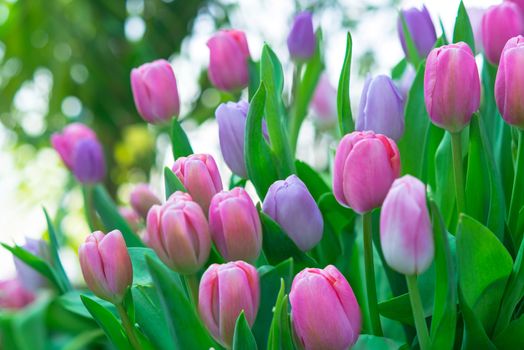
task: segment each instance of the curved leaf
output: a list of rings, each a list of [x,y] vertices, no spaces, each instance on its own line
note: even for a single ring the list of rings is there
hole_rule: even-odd
[[[232,350],[257,350],[257,345],[255,339],[248,323],[245,317],[244,311],[242,311],[238,317],[235,326],[233,339],[233,343]]]
[[[181,126],[180,122],[177,118],[173,118],[171,126],[171,140],[173,156],[175,160],[180,157],[185,156],[189,156],[187,155],[193,154],[193,151],[186,133]]]
[[[345,56],[340,75],[337,93],[337,107],[339,127],[340,133],[342,136],[353,131],[355,127],[352,114],[350,96],[350,78],[351,70],[352,48],[352,38],[350,32],[348,31],[347,35]]]

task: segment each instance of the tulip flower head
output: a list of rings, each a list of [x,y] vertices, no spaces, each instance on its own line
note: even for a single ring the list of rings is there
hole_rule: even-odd
[[[312,99],[311,104],[313,111],[314,122],[319,129],[325,130],[330,129],[336,125],[338,119],[337,116],[337,92],[329,80],[327,74],[323,73],[320,78]]]
[[[48,281],[38,272],[21,260],[15,257],[14,258],[14,264],[17,272],[18,280],[27,291],[35,292],[41,288],[48,286]],[[34,239],[26,237],[25,242],[22,247],[29,252],[41,258],[45,261],[50,261],[50,254],[49,247],[45,241],[41,239]]]
[[[147,214],[149,210],[153,205],[157,204],[161,204],[160,200],[152,191],[148,184],[143,183],[135,186],[132,191],[130,197],[130,203],[135,212],[139,214],[142,218],[147,218]]]
[[[287,39],[287,44],[290,55],[293,60],[299,62],[308,60],[313,56],[316,45],[316,39],[313,27],[312,14],[308,10],[300,13],[295,17],[293,25]]]
[[[35,295],[31,291],[27,290],[19,280],[15,278],[15,279],[6,280],[0,281],[0,309],[4,309],[17,310],[21,309],[27,306],[32,303],[35,299]]]
[[[435,29],[429,13],[426,7],[424,6],[420,9],[416,8],[402,9],[401,14],[406,22],[407,28],[420,57],[426,57],[435,44],[437,39]],[[399,38],[406,57],[408,57],[408,51],[402,21],[402,17],[399,16],[397,23]]]

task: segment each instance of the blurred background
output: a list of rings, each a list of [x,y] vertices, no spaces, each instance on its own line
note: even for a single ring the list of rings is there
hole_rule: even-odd
[[[246,31],[252,57],[258,60],[263,42],[268,42],[283,62],[287,78],[293,74],[285,42],[293,16],[300,10],[309,9],[314,13],[314,27],[321,27],[324,35],[324,56],[327,72],[332,83],[337,84],[344,54],[346,31],[351,30],[353,37],[353,56],[351,90],[353,108],[357,109],[361,88],[366,74],[390,73],[391,69],[403,56],[396,29],[398,11],[401,7],[426,4],[440,36],[439,18],[450,37],[459,0],[402,1],[398,0],[238,0],[0,0],[0,241],[22,243],[25,236],[37,238],[45,234],[45,222],[41,208],[46,207],[67,238],[70,249],[63,252],[70,273],[77,276],[76,265],[75,248],[89,231],[83,220],[81,192],[50,146],[49,136],[73,121],[85,122],[95,129],[104,145],[109,172],[106,181],[107,188],[121,205],[125,205],[133,183],[150,182],[161,193],[161,177],[158,171],[164,163],[169,164],[169,140],[161,128],[147,126],[135,111],[128,77],[132,68],[157,58],[167,58],[172,62],[179,88],[184,124],[196,151],[211,153],[223,165],[218,148],[218,131],[213,118],[216,105],[232,97],[213,89],[207,79],[208,50],[205,41],[219,28],[236,28]],[[315,135],[313,123],[306,122],[299,143],[299,157],[320,166],[326,161],[325,156],[316,154],[311,140]],[[11,256],[4,250],[0,250],[0,279],[13,274]],[[492,0],[464,0],[466,7],[486,7],[500,1]],[[222,166],[223,175],[228,171]]]

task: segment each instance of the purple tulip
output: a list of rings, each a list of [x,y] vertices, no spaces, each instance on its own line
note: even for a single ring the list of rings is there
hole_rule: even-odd
[[[209,209],[209,205],[213,196],[222,190],[222,183],[219,171],[214,159],[211,155],[201,154],[194,154],[187,157],[181,157],[176,160],[173,166],[172,170],[185,187],[195,202],[197,202],[202,208],[207,215]]]
[[[327,74],[323,73],[320,78],[311,102],[311,106],[313,110],[313,115],[316,126],[320,129],[325,130],[333,128],[336,124],[338,119],[337,116],[337,92],[329,80]]]
[[[87,140],[96,140],[97,138],[95,132],[84,124],[78,123],[72,123],[65,127],[61,133],[54,133],[51,137],[51,142],[53,147],[60,156],[63,162],[69,170],[73,170],[75,148],[80,141]]]
[[[79,256],[80,264],[84,278],[88,287],[94,294],[103,299],[116,304],[121,303],[128,289],[131,285],[133,280],[133,271],[130,258],[125,241],[120,231],[114,230],[105,235],[101,231],[97,231],[88,236],[84,243],[79,247]]]
[[[291,308],[291,320],[299,347],[306,350],[346,350],[356,342],[360,334],[362,320],[360,308],[350,285],[336,267],[329,265],[325,269],[307,268],[302,271],[294,278],[289,297]]]
[[[520,35],[510,39],[505,46],[500,59],[500,64],[497,73],[495,84],[495,96],[497,105],[500,112],[505,121],[509,124],[524,130],[524,102],[522,94],[524,90],[524,72],[522,68],[524,64],[524,37]]]
[[[131,193],[130,198],[130,203],[135,212],[145,219],[149,210],[153,205],[157,204],[161,204],[160,200],[152,191],[148,184],[143,183],[135,186]]]
[[[394,182],[383,204],[380,219],[381,244],[384,258],[388,265],[398,272],[408,275],[417,275],[422,273],[430,266],[434,255],[434,246],[432,228],[426,202],[426,189],[424,184],[413,176],[405,175]]]
[[[38,291],[40,288],[48,286],[47,280],[38,272],[21,260],[13,256],[15,266],[17,273],[18,279],[24,288],[29,291],[34,292]],[[48,245],[44,240],[28,238],[26,237],[25,241],[27,242],[21,247],[46,261],[50,261],[50,254]]]
[[[437,38],[434,26],[427,8],[424,5],[421,9],[415,8],[411,8],[402,10],[401,13],[405,20],[408,30],[419,55],[422,57],[426,57],[435,44]],[[399,17],[397,24],[398,32],[402,47],[407,58],[409,56],[401,17]]]
[[[143,238],[144,242],[155,251],[161,260],[174,271],[187,275],[196,273],[206,262],[211,248],[211,241],[207,220],[200,206],[194,202],[189,194],[177,191],[162,205],[155,205],[149,210],[147,218],[147,228]]]
[[[316,45],[316,39],[313,27],[312,14],[307,11],[303,11],[296,16],[291,30],[287,39],[287,46],[292,60],[300,62],[307,61],[313,56]]]
[[[143,65],[131,71],[131,84],[133,96],[137,110],[144,120],[149,123],[156,124],[166,122],[179,115],[180,105],[176,79],[172,68],[169,62],[163,59],[160,59]]]
[[[212,84],[218,89],[228,91],[234,91],[242,89],[248,85],[249,77],[248,62],[250,55],[246,37],[244,32],[236,30],[220,30],[206,43],[210,50],[210,61],[208,71],[209,78]]]
[[[340,142],[336,151],[333,175],[333,192],[338,202],[343,206],[350,207],[356,212],[362,214],[381,206],[392,183],[400,175],[400,155],[396,143],[386,136],[369,131],[361,132],[356,131],[345,136]]]
[[[259,277],[256,268],[242,261],[236,261],[221,265],[215,264],[211,265],[205,272],[201,278],[199,290],[199,312],[202,319],[214,338],[223,345],[230,349],[233,339],[235,324],[238,317],[243,310],[249,326],[253,326],[258,311],[260,296]]]
[[[360,102],[359,113],[356,123],[356,130],[360,131],[371,130],[377,133],[383,134],[395,140],[399,140],[404,131],[404,105],[401,93],[390,78],[385,75],[379,75],[374,78],[367,78],[363,89]]]
[[[511,2],[506,2],[489,7],[482,17],[482,41],[485,54],[489,62],[495,65],[499,63],[501,53],[507,41],[514,36],[524,33],[524,23],[523,18],[518,6]]]
[[[322,238],[324,224],[322,215],[314,199],[303,182],[296,175],[291,175],[285,180],[279,180],[273,183],[270,187],[263,202],[263,211],[281,226],[293,242],[303,251],[307,251],[313,248]]]
[[[4,309],[17,310],[22,309],[32,303],[35,299],[35,295],[24,287],[21,282],[17,279],[12,279],[8,280],[0,281],[0,309]]]
[[[262,242],[262,228],[257,210],[247,192],[242,188],[237,187],[229,191],[222,191],[215,195],[212,200],[209,211],[209,222],[211,234],[217,248],[221,254],[227,261],[242,260],[253,262],[257,259],[260,253]]]
[[[451,132],[460,132],[469,122],[473,113],[479,108],[480,100],[480,83],[478,70],[474,56],[468,44],[461,43],[446,45],[432,50],[427,59],[424,80],[424,93],[426,109],[431,119],[434,124]]]
[[[102,146],[97,140],[89,139],[84,139],[86,140],[79,141],[74,150],[73,156],[74,160],[72,172],[79,182],[86,184],[94,184],[102,181],[105,176],[106,168]]]

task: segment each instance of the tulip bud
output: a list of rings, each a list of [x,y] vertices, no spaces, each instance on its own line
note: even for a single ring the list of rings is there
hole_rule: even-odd
[[[451,132],[459,132],[469,123],[472,115],[479,108],[480,100],[480,82],[476,62],[470,47],[461,41],[460,43],[447,45],[432,50],[427,59],[424,80],[424,93],[426,109],[431,119],[434,124]]]
[[[248,85],[249,77],[248,62],[250,55],[246,37],[244,32],[236,30],[221,30],[206,42],[210,50],[210,61],[208,71],[209,78],[212,84],[218,89],[228,91],[234,91],[242,89]]]
[[[195,202],[197,202],[202,208],[207,215],[209,209],[209,205],[213,196],[222,190],[222,183],[219,171],[214,159],[211,155],[201,154],[194,154],[187,157],[181,157],[176,160],[173,166],[172,170],[185,187]]]
[[[311,102],[311,106],[313,110],[313,114],[315,123],[318,128],[324,130],[330,129],[336,125],[338,119],[337,116],[337,92],[329,80],[327,74],[323,73],[320,78]]]
[[[17,272],[18,280],[25,289],[29,291],[35,292],[39,289],[48,285],[47,280],[38,272],[21,260],[13,256],[15,267]],[[26,241],[22,248],[46,261],[50,261],[50,254],[48,245],[44,240],[38,239],[25,238]]]
[[[201,278],[199,290],[199,313],[206,326],[216,340],[226,347],[230,347],[232,343],[236,321],[243,309],[248,324],[252,326],[255,320],[258,311],[260,295],[259,278],[256,268],[242,261],[237,261],[220,265],[216,264],[211,265],[205,272]]]
[[[24,308],[35,300],[35,295],[24,287],[21,282],[17,279],[11,279],[9,280],[0,281],[0,309],[5,309],[18,310]]]
[[[294,278],[289,296],[291,307],[291,320],[295,334],[295,338],[300,348],[304,349],[345,350],[352,346],[357,341],[361,328],[361,312],[352,288],[336,267],[329,265],[325,269],[307,268],[303,270]]]
[[[292,241],[303,251],[307,251],[311,249],[321,240],[323,232],[323,217],[314,199],[303,182],[296,175],[291,175],[285,180],[280,180],[273,183],[270,187],[263,202],[263,211],[279,224],[284,230]]]
[[[137,110],[143,119],[149,123],[156,124],[169,121],[179,116],[180,104],[176,79],[172,68],[169,62],[163,59],[160,59],[143,65],[131,71],[131,84],[133,96]]]
[[[211,240],[207,220],[200,206],[192,200],[190,195],[182,192],[175,192],[164,205],[155,205],[149,210],[147,218],[147,227],[143,239],[146,244],[154,250],[163,262],[173,270],[183,274],[194,274],[203,266],[208,259],[211,247]]]
[[[60,156],[63,162],[68,169],[72,170],[74,162],[74,150],[79,142],[87,139],[96,140],[96,135],[92,129],[81,123],[72,123],[65,127],[61,133],[54,133],[51,137],[51,142],[53,147]]]
[[[133,272],[130,258],[125,241],[120,231],[114,230],[105,235],[101,231],[97,231],[88,236],[83,244],[79,247],[79,259],[82,272],[87,285],[94,294],[103,299],[116,304],[122,302],[126,292],[131,285],[133,280]]]
[[[362,131],[371,130],[377,133],[383,134],[397,141],[402,135],[404,131],[404,107],[402,95],[391,79],[385,75],[380,75],[372,79],[367,77],[361,96],[358,118],[356,122],[356,130]]]
[[[504,1],[510,2],[516,4],[519,8],[522,14],[523,13],[524,15],[524,0],[506,0]]]
[[[102,146],[100,144],[97,140],[90,139],[86,139],[78,142],[74,150],[73,156],[74,160],[72,172],[79,182],[86,184],[93,184],[102,181],[106,172],[106,168]]]
[[[524,90],[524,71],[521,69],[524,64],[524,37],[520,35],[509,40],[504,48],[501,55],[500,64],[497,73],[495,84],[495,96],[497,105],[501,115],[508,124],[524,129],[524,102],[522,94]]]
[[[400,155],[396,143],[386,136],[369,131],[363,132],[353,132],[345,136],[340,142],[336,151],[333,175],[333,192],[338,202],[343,206],[350,207],[359,214],[368,212],[375,208],[380,207],[392,183],[400,175]]]
[[[131,193],[130,198],[130,203],[132,207],[135,211],[137,213],[145,219],[149,210],[153,205],[157,204],[161,204],[160,199],[155,195],[147,184],[143,183],[135,186]]]
[[[521,12],[516,4],[509,2],[505,2],[500,4],[489,7],[482,17],[482,41],[485,54],[489,62],[495,65],[499,63],[501,53],[507,41],[511,38],[524,32],[524,23]]]
[[[426,57],[435,44],[437,38],[434,26],[427,8],[424,6],[420,9],[416,8],[412,8],[401,10],[401,14],[405,20],[407,28],[414,44],[420,57]],[[402,47],[407,58],[409,55],[403,27],[402,17],[399,17],[397,24],[398,32]]]
[[[385,260],[389,266],[398,272],[408,275],[421,274],[430,266],[434,255],[434,246],[432,228],[426,203],[426,192],[425,185],[418,179],[409,175],[405,175],[394,182],[384,202],[380,216],[381,245]]]
[[[211,234],[217,248],[221,254],[226,260],[231,261],[236,260],[255,261],[258,257],[260,253],[262,241],[262,228],[257,210],[247,192],[242,188],[237,187],[229,191],[223,191],[215,195],[212,200],[209,211],[209,222]]]
[[[131,208],[127,207],[119,207],[118,210],[120,215],[125,219],[127,223],[134,233],[138,232],[140,228],[140,224],[141,218],[137,212]]]
[[[307,11],[303,11],[296,16],[291,30],[287,39],[287,45],[292,60],[301,62],[309,60],[313,56],[316,45],[316,39],[313,27],[312,14]]]

